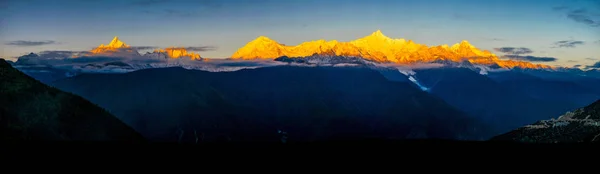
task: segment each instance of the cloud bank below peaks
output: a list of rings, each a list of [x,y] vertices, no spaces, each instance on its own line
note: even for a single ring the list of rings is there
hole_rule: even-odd
[[[149,53],[142,55],[137,55],[129,54],[125,56],[112,54],[113,55],[91,55],[85,51],[44,51],[37,53],[32,53],[18,57],[15,66],[21,69],[25,69],[33,67],[44,67],[57,69],[74,72],[101,73],[120,73],[129,72],[142,69],[155,68],[178,67],[215,72],[222,71],[236,71],[236,70],[271,66],[285,64],[281,62],[269,61],[241,61],[213,59],[191,59],[183,57],[181,58],[170,58],[164,53]]]

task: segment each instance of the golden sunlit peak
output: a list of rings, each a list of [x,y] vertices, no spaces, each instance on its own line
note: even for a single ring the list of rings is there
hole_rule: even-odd
[[[102,44],[100,45],[96,48],[92,50],[91,51],[92,54],[100,54],[105,53],[116,52],[120,50],[118,49],[125,48],[129,48],[130,46],[119,40],[119,39],[116,35],[111,42],[107,45]]]
[[[464,45],[473,47],[474,46],[470,44],[470,42],[466,40],[463,40],[459,43],[462,45]]]
[[[384,36],[382,32],[380,31],[382,30],[377,30],[370,35],[375,36]]]
[[[381,31],[382,30],[378,30],[372,33],[372,34],[367,37],[371,37],[376,38],[391,39],[390,38],[384,35]]]
[[[123,42],[119,40],[118,36],[115,36],[111,42],[106,46],[114,48],[129,47],[128,45],[127,45]]]
[[[268,42],[276,42],[268,37],[264,36],[260,36],[256,38],[255,41]]]
[[[362,38],[348,42],[340,42],[334,41],[316,40],[305,42],[295,46],[287,46],[276,42],[264,36],[260,36],[255,40],[250,42],[238,50],[230,57],[234,59],[274,59],[282,56],[293,57],[303,57],[315,55],[326,55],[341,56],[358,57],[377,62],[387,62],[405,64],[421,62],[421,63],[434,62],[438,60],[461,62],[466,58],[473,64],[486,65],[497,65],[504,68],[522,67],[523,68],[546,68],[550,66],[520,61],[506,61],[498,59],[497,56],[486,50],[480,50],[470,44],[468,41],[464,40],[449,47],[448,45],[434,46],[430,47],[426,45],[415,43],[411,40],[407,41],[403,39],[391,39],[384,35],[379,29],[372,33],[372,34]]]
[[[188,57],[192,60],[196,60],[201,59],[201,56],[197,53],[191,52],[187,52],[187,50],[185,48],[181,47],[167,47],[169,48],[162,49],[158,49],[153,52],[158,53],[166,53],[166,55],[170,58],[176,59],[179,58],[184,57]]]
[[[265,36],[260,36],[256,39],[261,40],[271,40],[271,39]]]

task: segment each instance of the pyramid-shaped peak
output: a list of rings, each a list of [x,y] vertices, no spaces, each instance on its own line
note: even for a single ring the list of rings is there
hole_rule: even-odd
[[[277,44],[277,42],[265,36],[260,36],[254,40],[249,43],[253,44]]]
[[[123,42],[119,40],[118,36],[115,36],[111,42],[106,46],[119,48],[125,46],[125,47],[129,46],[127,45]]]
[[[268,41],[274,41],[268,37],[264,36],[260,36],[255,40]]]
[[[381,31],[382,30],[376,30],[376,31],[371,34],[373,35],[383,35]]]
[[[390,39],[390,38],[384,35],[381,31],[382,30],[378,30],[374,32],[370,35],[364,38],[368,38],[383,39]]]
[[[371,34],[371,36],[382,37],[387,37],[380,31],[382,30],[377,30]]]
[[[472,46],[469,41],[465,40],[463,40],[459,43],[462,45],[465,45]]]

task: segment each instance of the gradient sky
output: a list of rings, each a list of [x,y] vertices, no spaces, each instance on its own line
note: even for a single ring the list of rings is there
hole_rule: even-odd
[[[600,58],[600,0],[134,0],[95,0],[91,1],[75,0],[0,0],[0,57],[11,58],[31,52],[54,50],[86,51],[103,43],[107,44],[115,35],[131,46],[216,46],[217,50],[200,52],[203,58],[228,58],[239,48],[260,35],[264,35],[286,45],[294,45],[306,41],[319,39],[349,41],[368,35],[379,29],[388,37],[410,39],[416,42],[429,45],[452,44],[465,40],[482,49],[490,50],[499,55],[504,55],[493,48],[510,47],[525,47],[534,51],[528,56],[557,58],[556,62],[544,62],[544,64],[570,66],[578,64],[591,65]],[[560,47],[554,44],[559,41],[573,44]]]

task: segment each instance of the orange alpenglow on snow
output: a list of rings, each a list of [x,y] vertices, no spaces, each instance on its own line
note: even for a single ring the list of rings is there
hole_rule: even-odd
[[[233,59],[241,59],[245,60],[260,59],[272,59],[284,56],[291,57],[305,57],[315,55],[321,55],[358,57],[377,62],[388,62],[401,64],[424,63],[440,60],[448,60],[456,62],[460,62],[466,59],[470,63],[482,65],[497,65],[504,68],[512,68],[516,67],[525,68],[551,68],[551,66],[520,61],[506,60],[500,60],[497,56],[486,50],[482,51],[473,46],[467,41],[463,41],[452,46],[445,45],[428,47],[427,45],[417,44],[410,40],[400,39],[392,39],[386,36],[378,30],[368,36],[348,42],[339,42],[335,40],[330,41],[320,40],[305,42],[295,46],[286,46],[279,43],[264,36],[261,36],[236,51],[231,57]]]
[[[200,55],[196,53],[192,52],[186,52],[188,51],[184,48],[173,47],[169,47],[169,48],[155,50],[154,52],[163,53],[168,53],[166,54],[170,57],[168,58],[173,58],[188,57],[192,59],[192,60],[201,59]]]
[[[115,36],[111,42],[107,45],[102,44],[100,45],[96,48],[90,51],[93,54],[99,54],[106,53],[117,52],[124,48],[130,48],[130,46],[119,40],[117,36]]]

